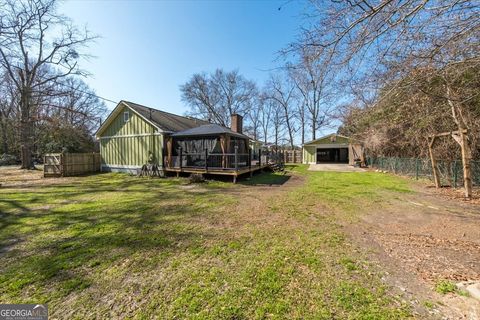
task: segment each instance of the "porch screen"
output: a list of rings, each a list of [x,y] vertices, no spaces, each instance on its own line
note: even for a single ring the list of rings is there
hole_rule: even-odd
[[[209,153],[214,153],[221,152],[221,150],[218,139],[217,137],[205,137],[200,139],[190,138],[174,139],[174,151],[175,155],[178,155],[179,149],[181,146],[183,154],[204,154],[206,148]]]

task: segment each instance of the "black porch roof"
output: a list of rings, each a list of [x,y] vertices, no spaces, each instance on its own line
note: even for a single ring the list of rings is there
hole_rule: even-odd
[[[249,137],[245,135],[235,132],[230,129],[217,124],[206,124],[200,126],[182,131],[176,132],[170,136],[177,137],[202,136],[214,136],[222,134],[228,134],[228,135],[246,139],[249,139]]]

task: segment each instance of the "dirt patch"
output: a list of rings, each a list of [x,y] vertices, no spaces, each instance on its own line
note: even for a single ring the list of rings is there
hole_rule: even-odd
[[[189,192],[196,193],[201,193],[209,191],[204,187],[198,184],[186,184],[188,185],[183,185],[179,186],[179,189]]]
[[[53,185],[68,183],[74,181],[75,178],[72,177],[46,178],[43,177],[43,166],[37,166],[37,170],[29,170],[19,169],[19,166],[0,166],[0,186],[3,187],[27,188],[32,186]]]
[[[454,200],[467,203],[480,205],[480,188],[477,187],[473,188],[472,197],[472,199],[466,199],[465,197],[465,193],[463,188],[458,188],[444,187],[434,191],[443,197],[447,199]],[[430,187],[433,188],[433,186]]]
[[[229,213],[228,219],[221,220],[217,221],[216,227],[225,230],[234,230],[234,233],[245,233],[253,225],[265,228],[276,228],[274,226],[294,224],[294,219],[285,222],[285,216],[281,214],[277,214],[271,210],[271,206],[275,204],[275,199],[287,195],[289,191],[293,190],[305,183],[305,177],[292,174],[288,180],[283,185],[256,185],[246,186],[238,185],[238,187],[222,191],[233,196],[237,199],[241,199],[238,204],[233,207]]]
[[[308,170],[311,171],[322,171],[341,172],[365,172],[366,170],[362,168],[352,166],[348,164],[338,163],[322,163],[320,164],[312,164],[310,165]]]
[[[396,199],[386,200],[381,208],[361,217],[360,221],[346,227],[348,233],[364,247],[372,249],[372,257],[389,272],[388,281],[404,291],[426,301],[438,302],[438,309],[433,308],[432,313],[438,312],[445,319],[480,319],[480,304],[474,299],[453,294],[441,295],[434,292],[435,284],[442,279],[457,282],[467,280],[480,280],[480,206],[470,202],[459,202],[455,199],[449,199],[443,195],[439,195],[436,191],[421,185],[415,185],[416,193],[402,195]]]

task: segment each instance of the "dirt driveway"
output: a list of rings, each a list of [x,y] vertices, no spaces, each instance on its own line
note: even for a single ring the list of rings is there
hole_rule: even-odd
[[[432,189],[417,185],[414,193],[402,195],[395,199],[385,200],[378,209],[361,217],[360,221],[346,227],[347,231],[361,245],[371,250],[372,259],[388,272],[387,281],[412,297],[429,301],[438,306],[437,312],[441,313],[443,319],[480,319],[480,302],[473,299],[455,294],[441,295],[434,292],[435,284],[442,280],[448,280],[454,283],[467,280],[480,280],[480,206],[456,200],[446,199]]]

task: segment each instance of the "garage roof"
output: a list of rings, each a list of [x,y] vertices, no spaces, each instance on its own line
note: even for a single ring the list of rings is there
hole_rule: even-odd
[[[329,144],[337,144],[335,145],[342,144],[349,144],[351,139],[345,136],[333,133],[328,135],[327,135],[317,139],[304,143],[304,146],[310,145]]]

